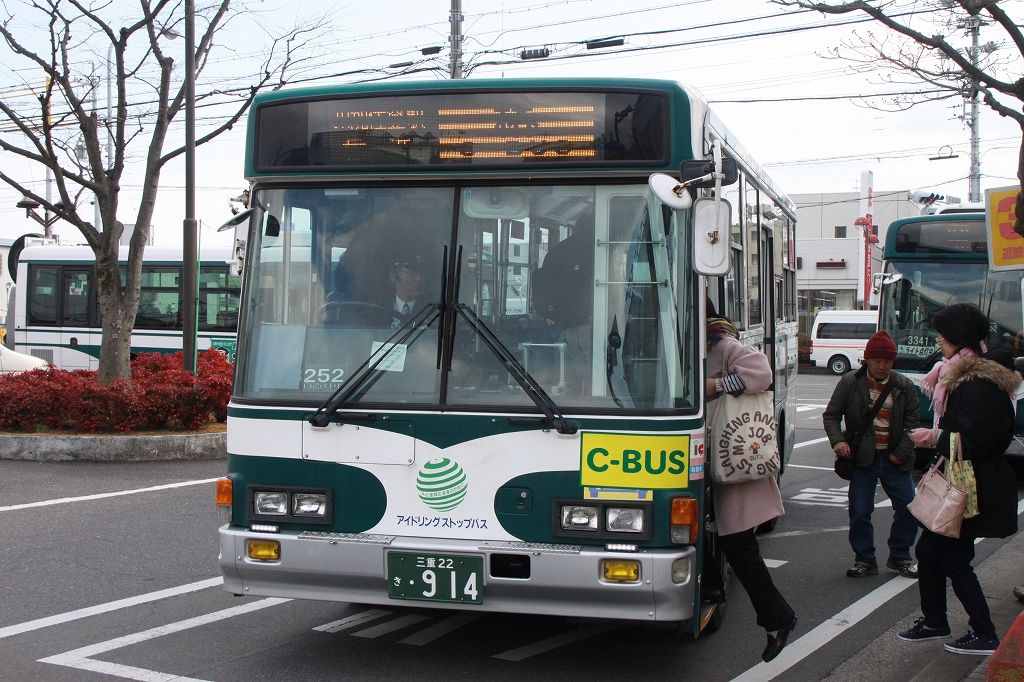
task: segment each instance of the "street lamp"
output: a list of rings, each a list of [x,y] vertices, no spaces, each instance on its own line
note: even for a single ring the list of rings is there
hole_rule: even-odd
[[[871,289],[872,273],[872,259],[871,246],[879,242],[878,238],[874,233],[871,213],[866,215],[855,219],[854,224],[862,229],[864,237],[864,247],[865,253],[864,272],[863,309],[866,310],[870,309],[869,293]]]
[[[44,216],[40,216],[36,211],[40,206],[39,203],[27,196],[24,196],[15,206],[20,209],[23,208],[26,212],[26,217],[31,218],[44,227],[44,235],[47,239],[52,237],[51,227],[60,217],[56,214],[50,215],[48,211]],[[58,209],[62,207],[62,202],[55,205]]]

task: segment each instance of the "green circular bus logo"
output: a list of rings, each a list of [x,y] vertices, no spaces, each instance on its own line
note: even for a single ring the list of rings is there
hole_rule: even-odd
[[[467,481],[465,473],[461,466],[446,457],[428,461],[420,470],[416,480],[419,497],[427,506],[436,511],[450,511],[459,505],[466,496],[467,488]]]

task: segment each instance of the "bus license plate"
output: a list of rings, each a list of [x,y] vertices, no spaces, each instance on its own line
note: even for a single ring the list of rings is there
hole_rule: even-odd
[[[387,557],[387,571],[390,598],[442,602],[481,604],[483,599],[483,557],[472,555],[455,555],[427,553],[388,552]]]

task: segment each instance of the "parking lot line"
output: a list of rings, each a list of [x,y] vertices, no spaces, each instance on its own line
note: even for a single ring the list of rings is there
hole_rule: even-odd
[[[267,598],[253,602],[131,634],[37,660],[40,662],[91,671],[134,680],[142,680],[146,682],[162,682],[167,680],[201,682],[194,679],[131,666],[95,660],[93,656],[204,625],[277,605],[292,600],[279,598]]]
[[[221,585],[223,581],[223,577],[217,577],[188,584],[97,605],[0,628],[0,639],[100,614],[209,588]]]
[[[64,498],[4,506],[0,506],[0,512],[47,506],[115,497],[197,485],[216,482],[217,478],[186,481],[134,489]]]

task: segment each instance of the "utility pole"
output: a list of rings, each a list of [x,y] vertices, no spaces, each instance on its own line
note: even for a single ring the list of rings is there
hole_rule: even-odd
[[[185,217],[183,221],[182,290],[183,337],[182,342],[183,369],[195,375],[197,366],[197,332],[198,244],[197,221],[195,217],[195,19],[195,0],[185,0],[185,202]]]
[[[980,147],[979,114],[977,80],[971,92],[970,113],[970,162],[968,202],[981,202],[980,179]],[[979,35],[982,22],[979,17],[973,16],[968,21],[968,27],[971,33],[972,41],[970,52],[970,60],[973,67],[977,68],[979,55]]]
[[[462,72],[463,66],[462,58],[463,56],[462,48],[463,42],[462,27],[462,23],[464,19],[462,12],[461,0],[451,0],[450,20],[451,32],[449,37],[451,58],[450,65],[450,75],[451,79],[460,79],[464,76]]]

